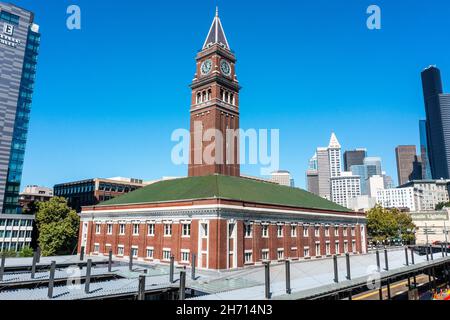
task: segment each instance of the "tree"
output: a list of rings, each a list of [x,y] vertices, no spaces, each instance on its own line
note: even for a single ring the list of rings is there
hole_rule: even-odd
[[[33,253],[33,249],[27,246],[25,247],[23,247],[21,251],[19,253],[19,257],[33,257],[34,251]]]
[[[450,202],[441,202],[437,204],[435,208],[436,212],[437,211],[441,210],[446,207],[450,207]]]
[[[401,237],[402,241],[410,242],[414,240],[413,230],[415,227],[409,214],[401,212],[397,209],[385,209],[378,205],[367,213],[367,222],[368,234],[373,240],[382,242],[386,241],[390,241],[394,238]]]
[[[71,254],[76,246],[79,224],[79,218],[76,212],[69,207],[66,200],[60,197],[53,197],[49,202],[38,202],[38,211],[36,215],[36,222],[39,233],[38,241],[43,256],[62,255]]]

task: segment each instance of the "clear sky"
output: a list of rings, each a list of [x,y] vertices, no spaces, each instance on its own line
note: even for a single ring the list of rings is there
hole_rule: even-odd
[[[222,21],[228,40],[238,59],[237,72],[242,89],[240,97],[241,128],[280,128],[280,168],[291,171],[298,186],[304,186],[306,164],[317,146],[327,146],[331,132],[335,131],[344,149],[366,147],[370,156],[382,156],[385,171],[396,180],[395,147],[400,144],[419,144],[418,119],[425,117],[419,72],[430,64],[436,64],[441,70],[445,87],[450,91],[450,3],[446,0],[415,1],[407,0],[279,0],[275,1],[239,0],[162,0],[142,1],[87,0],[57,1],[17,0],[13,3],[36,12],[36,22],[41,26],[42,40],[22,185],[33,184],[52,186],[57,183],[86,178],[120,176],[154,179],[164,176],[179,176],[188,174],[186,166],[174,166],[171,161],[171,150],[174,145],[170,138],[173,129],[189,127],[190,84],[195,71],[195,55],[203,43],[218,3]],[[366,28],[366,9],[372,3],[382,8],[382,29],[374,32]],[[80,5],[82,15],[82,30],[70,31],[66,28],[66,8],[72,4]],[[244,166],[242,172],[255,175],[259,174],[259,166]]]

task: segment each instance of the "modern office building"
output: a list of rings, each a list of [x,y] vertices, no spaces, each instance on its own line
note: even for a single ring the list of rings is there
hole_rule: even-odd
[[[285,259],[302,259],[321,258],[346,252],[367,253],[366,217],[306,191],[240,176],[240,164],[215,165],[218,161],[205,165],[200,161],[189,166],[188,178],[157,182],[135,191],[94,206],[83,207],[81,214],[81,224],[78,249],[85,248],[88,254],[107,254],[112,251],[115,256],[126,258],[132,256],[138,260],[169,263],[172,256],[177,265],[188,266],[194,261],[197,267],[203,269],[225,270],[257,265],[267,261],[281,261]],[[191,126],[195,126],[197,121],[203,126],[221,131],[229,126],[238,129],[239,104],[236,71],[236,58],[227,41],[217,12],[203,46],[196,58],[196,73],[192,84],[191,117]],[[191,155],[204,148],[191,140]]]
[[[377,195],[377,203],[386,208],[396,208],[402,210],[406,210],[412,212],[418,211],[421,207],[421,203],[422,199],[421,192],[412,188],[396,188],[392,189],[388,189],[378,190]]]
[[[431,167],[428,154],[429,151],[427,139],[427,124],[426,120],[420,120],[419,122],[420,144],[420,151],[422,170],[422,179],[425,180],[432,180]]]
[[[20,214],[0,214],[0,251],[20,251],[24,247],[31,247],[33,238],[33,228],[35,216],[34,215]]]
[[[139,179],[129,178],[115,177],[106,179],[100,178],[96,178],[59,184],[54,186],[54,196],[66,198],[69,206],[78,212],[80,212],[83,206],[95,205],[99,203],[138,189],[146,185],[143,180]]]
[[[398,146],[395,150],[396,156],[397,166],[398,180],[400,186],[412,180],[420,180],[422,176],[422,167],[420,158],[416,154],[416,145],[404,145],[402,146]]]
[[[39,26],[34,23],[34,13],[8,3],[0,2],[0,213],[14,214],[20,213],[19,198],[20,187],[31,107],[36,72],[37,58],[40,41]]]
[[[450,189],[450,180],[414,180],[407,183],[399,187],[402,188],[413,188],[417,191],[421,193],[422,197],[420,211],[434,211],[437,205],[442,203],[446,203],[450,201],[450,197],[449,193]]]
[[[330,168],[330,178],[337,177],[339,177],[341,173],[342,168],[341,161],[341,146],[335,134],[336,133],[332,133],[329,144],[328,149]]]
[[[430,66],[421,73],[426,115],[426,128],[427,136],[428,156],[431,168],[432,179],[450,179],[450,94],[444,94],[443,89],[440,71],[436,66]]]
[[[50,200],[53,196],[53,189],[51,188],[44,187],[33,185],[29,185],[20,193],[20,197],[19,202],[22,209],[22,212],[26,212],[29,208],[29,203],[45,202]]]
[[[361,195],[360,186],[360,176],[355,176],[350,172],[341,172],[339,176],[335,177],[331,177],[331,189],[332,201],[344,207],[351,209],[351,199],[355,198]]]
[[[377,194],[378,191],[384,189],[385,189],[385,184],[384,177],[379,175],[376,175],[371,177],[367,180],[368,192],[368,196],[374,198],[376,198]]]
[[[375,175],[382,175],[382,161],[380,157],[366,157],[363,162],[366,167],[366,177],[367,179]]]
[[[357,149],[344,152],[344,170],[348,172],[348,171],[352,171],[351,167],[355,165],[362,165],[364,164],[364,160],[367,156],[367,150],[362,148],[359,149]]]
[[[317,153],[315,153],[313,157],[310,159],[307,171],[306,172],[306,180],[307,190],[312,193],[318,195],[319,195],[319,179],[318,168]]]
[[[319,196],[324,198],[328,200],[331,200],[330,176],[330,159],[329,155],[328,148],[323,148],[321,147],[316,149],[317,158],[317,162],[318,182]]]
[[[274,172],[271,175],[270,181],[276,183],[280,185],[292,187],[296,186],[295,185],[294,180],[291,175],[289,171],[281,170]]]

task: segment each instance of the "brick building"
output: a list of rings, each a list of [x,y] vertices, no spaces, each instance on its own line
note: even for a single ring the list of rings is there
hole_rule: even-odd
[[[366,219],[364,214],[353,212],[332,202],[297,188],[282,186],[270,182],[240,177],[240,167],[236,160],[238,155],[239,137],[234,136],[235,141],[227,141],[215,152],[216,160],[213,164],[194,161],[196,149],[204,152],[208,147],[191,140],[191,163],[189,167],[189,177],[155,183],[135,191],[93,206],[83,207],[78,248],[84,247],[88,254],[107,254],[111,250],[115,256],[127,258],[131,255],[140,260],[168,263],[172,255],[178,265],[190,265],[194,258],[198,267],[206,269],[230,269],[259,264],[265,261],[277,261],[287,259],[311,259],[346,253],[366,253]],[[238,85],[235,73],[235,59],[226,39],[218,14],[216,14],[202,50],[197,57],[197,70],[192,87],[191,124],[191,139],[196,134],[195,122],[200,121],[200,128],[211,128],[223,133],[228,128],[239,129]],[[222,155],[231,153],[233,161],[219,162]]]

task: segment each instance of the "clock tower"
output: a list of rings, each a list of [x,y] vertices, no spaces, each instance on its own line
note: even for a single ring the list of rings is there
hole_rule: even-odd
[[[189,176],[202,176],[216,174],[235,176],[240,176],[239,153],[239,93],[240,87],[235,72],[236,57],[230,48],[218,14],[217,10],[208,34],[201,50],[196,57],[196,72],[191,86],[192,90],[190,132],[191,137],[190,148]]]

